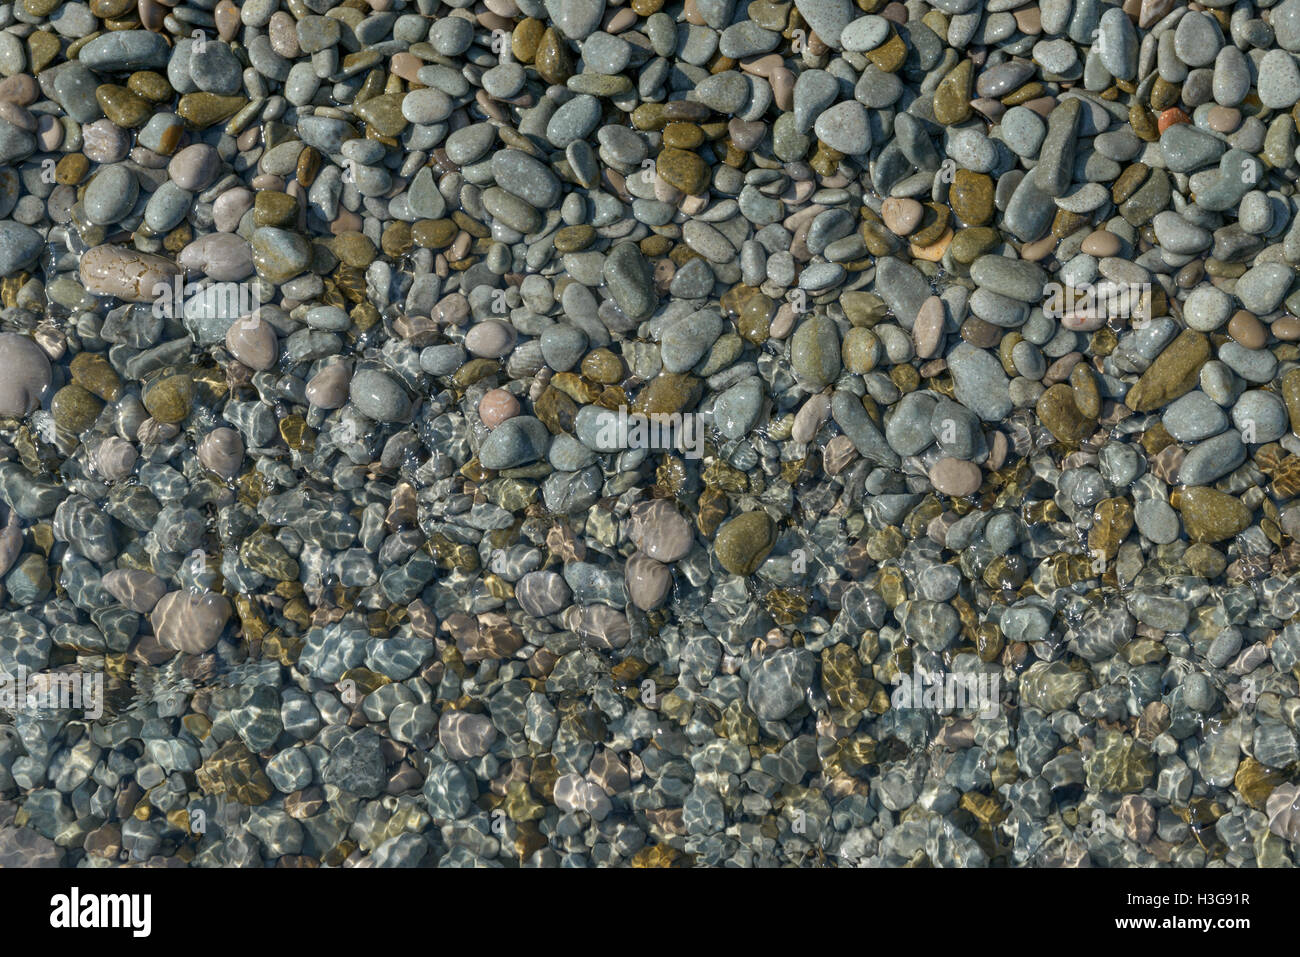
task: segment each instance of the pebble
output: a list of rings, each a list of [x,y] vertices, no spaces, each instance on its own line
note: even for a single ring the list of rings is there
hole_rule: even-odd
[[[154,606],[149,616],[158,644],[166,649],[187,654],[200,654],[209,650],[215,645],[231,615],[230,603],[223,595],[210,592],[199,594],[182,591],[172,591],[162,596]]]
[[[349,395],[351,402],[361,414],[380,422],[402,421],[409,417],[411,410],[411,401],[405,390],[386,373],[372,369],[363,369],[352,375],[349,387]]]

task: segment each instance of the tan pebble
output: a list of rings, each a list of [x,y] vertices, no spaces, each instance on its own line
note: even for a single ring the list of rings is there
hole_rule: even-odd
[[[32,113],[20,106],[9,101],[0,100],[0,120],[4,120],[12,125],[31,133],[35,133],[38,128],[37,119]]]
[[[228,349],[237,360],[255,371],[265,371],[274,367],[278,358],[279,348],[278,341],[274,328],[258,316],[251,315],[235,321],[228,329],[225,342]]]
[[[141,569],[118,568],[105,573],[101,580],[102,586],[120,603],[129,610],[142,614],[149,614],[166,593],[167,587],[165,582],[155,574]]]
[[[118,162],[126,156],[130,147],[130,139],[124,131],[105,118],[82,127],[82,151],[90,161],[106,164]]]
[[[226,478],[232,478],[240,472],[244,456],[244,447],[242,439],[237,431],[226,426],[211,431],[200,441],[197,450],[199,461],[206,468]]]
[[[769,328],[769,338],[777,340],[783,340],[789,335],[793,328],[796,316],[793,305],[786,300],[777,310]]]
[[[216,229],[222,232],[235,232],[244,214],[254,206],[255,195],[251,190],[240,187],[223,191],[213,203],[213,222]]]
[[[1001,468],[1005,464],[1010,448],[1010,444],[1006,435],[1000,431],[993,431],[989,438],[989,454],[986,464],[989,469],[995,471]]]
[[[1033,99],[1021,104],[1039,115],[1046,120],[1057,104],[1056,97],[1046,96]]]
[[[241,28],[240,9],[230,0],[220,0],[213,12],[214,20],[220,39],[227,42],[237,37]]]
[[[222,595],[212,592],[197,594],[186,591],[174,591],[163,596],[154,607],[150,618],[158,643],[165,648],[189,654],[203,654],[215,645],[231,614],[230,602]]]
[[[816,190],[816,185],[811,179],[793,182],[783,195],[784,201],[797,205],[801,205],[811,197]]]
[[[1048,366],[1042,380],[1043,386],[1050,386],[1059,382],[1066,381],[1074,367],[1083,359],[1082,353],[1075,351],[1059,358]]]
[[[164,423],[150,417],[142,421],[136,431],[136,438],[144,445],[152,446],[161,444],[175,438],[180,432],[179,427],[173,423]]]
[[[906,6],[898,2],[890,2],[881,12],[881,16],[897,24],[904,25],[909,21],[909,12]]]
[[[963,497],[974,494],[979,488],[982,482],[982,474],[980,468],[973,463],[960,459],[945,457],[936,462],[929,472],[930,481],[937,491],[955,497]]]
[[[221,282],[239,281],[248,278],[254,271],[251,244],[236,233],[216,232],[206,234],[185,246],[177,256],[177,265],[191,273],[200,273]]]
[[[1138,24],[1139,28],[1145,29],[1153,25],[1173,10],[1177,0],[1142,0],[1139,10],[1139,17]]]
[[[17,74],[0,80],[0,99],[23,106],[28,106],[35,102],[40,96],[40,89],[35,79],[28,74]]]
[[[815,394],[806,400],[795,415],[791,435],[793,441],[805,444],[812,441],[821,427],[830,416],[831,406],[830,398],[823,394]]]
[[[1014,11],[1013,15],[1019,30],[1027,36],[1036,36],[1042,33],[1041,19],[1041,12],[1039,6],[1032,6]]]
[[[438,632],[438,622],[434,612],[428,605],[421,600],[418,599],[407,606],[410,627],[413,634],[417,637],[426,640],[432,640]]]
[[[918,312],[913,328],[913,340],[917,355],[921,358],[931,358],[937,354],[942,343],[945,324],[945,314],[943,301],[937,296],[932,296],[924,301]]]
[[[1057,245],[1058,239],[1050,234],[1034,242],[1024,244],[1021,249],[1021,259],[1035,262],[1043,259],[1050,255]]]
[[[64,126],[55,118],[47,114],[41,116],[37,122],[37,140],[42,151],[55,151],[62,144],[64,135]]]
[[[280,56],[287,59],[293,59],[299,56],[301,52],[297,35],[296,23],[292,16],[283,11],[277,11],[270,19],[267,25],[267,31],[272,49]]]
[[[931,262],[940,262],[947,251],[955,235],[954,230],[949,226],[940,237],[928,246],[919,246],[914,243],[909,244],[909,250],[913,258]]]
[[[676,561],[687,556],[694,544],[694,534],[692,525],[668,499],[655,499],[637,505],[633,509],[629,536],[639,549],[654,560],[667,563]]]
[[[796,77],[792,71],[784,67],[773,67],[769,73],[768,79],[773,91],[774,100],[778,108],[785,113],[793,110],[793,93]]]
[[[170,179],[183,189],[191,191],[201,191],[216,181],[223,167],[223,163],[217,150],[209,144],[198,143],[188,146],[181,150],[169,161],[167,169]]]
[[[464,346],[472,355],[488,358],[500,358],[506,356],[513,350],[517,336],[514,327],[500,320],[490,319],[473,325],[466,333]]]
[[[998,122],[1008,108],[998,100],[984,97],[971,100],[971,107],[980,113],[993,123]]]
[[[520,414],[521,408],[519,401],[514,395],[503,389],[492,389],[485,393],[478,405],[478,412],[480,419],[487,428],[493,429],[503,422]]]
[[[605,25],[605,32],[615,35],[628,29],[637,23],[637,14],[629,7],[621,7],[610,11],[606,16]]]
[[[813,220],[827,208],[821,205],[814,205],[803,209],[799,210],[786,218],[783,224],[788,231],[796,232],[802,229],[807,230]]]
[[[823,466],[828,475],[834,476],[838,474],[851,462],[858,457],[858,453],[852,441],[847,435],[839,434],[828,441],[823,451]]]
[[[655,181],[654,193],[656,198],[660,201],[672,204],[678,204],[682,212],[688,216],[695,216],[710,204],[707,195],[686,195],[659,176]]]
[[[769,79],[773,70],[784,67],[784,60],[780,55],[773,53],[749,58],[740,62],[740,67],[743,72]]]
[[[309,403],[318,408],[329,410],[340,408],[346,403],[351,379],[351,372],[346,362],[337,362],[323,368],[312,376],[305,388],[306,397]]]
[[[489,31],[499,29],[510,31],[514,25],[512,17],[508,16],[501,16],[489,11],[478,10],[477,15],[478,23]]]
[[[390,61],[390,72],[409,82],[417,82],[418,71],[424,66],[424,61],[409,52],[402,51],[393,55]]]
[[[565,627],[575,632],[588,646],[601,650],[610,650],[624,647],[631,639],[631,627],[624,613],[605,604],[595,604],[581,607],[571,606],[565,612],[562,618]]]
[[[669,259],[665,258],[655,262],[653,269],[653,279],[657,292],[662,296],[668,294],[669,286],[676,272],[676,265]]]
[[[1300,340],[1300,319],[1290,316],[1283,316],[1271,323],[1270,330],[1274,336],[1283,341],[1293,341]]]
[[[155,0],[138,0],[137,8],[141,24],[144,28],[154,32],[160,32],[163,27],[163,23],[167,15],[167,8]]]
[[[364,224],[359,215],[341,207],[337,216],[330,224],[330,230],[333,235],[341,235],[345,233],[360,231]]]
[[[130,476],[133,472],[138,456],[136,449],[131,443],[117,436],[113,436],[106,439],[96,447],[93,459],[96,471],[108,482],[117,482]]]
[[[645,611],[653,610],[664,603],[672,586],[672,576],[668,566],[638,551],[627,560],[625,567],[625,574],[629,598],[635,606]]]
[[[1206,122],[1211,130],[1225,134],[1234,132],[1241,124],[1241,112],[1235,108],[1215,105],[1206,114]]]
[[[891,197],[882,202],[881,216],[887,228],[897,236],[907,236],[916,230],[920,223],[924,213],[924,208],[916,199]]]
[[[948,531],[959,518],[953,511],[945,511],[931,520],[926,527],[926,536],[941,546],[945,544]]]
[[[10,509],[7,522],[0,534],[0,575],[7,573],[13,565],[21,553],[23,544],[23,537],[21,521],[16,511]]]
[[[1098,258],[1113,257],[1118,255],[1122,245],[1119,237],[1106,230],[1096,230],[1088,235],[1081,245],[1081,252]]]
[[[162,287],[162,292],[170,292],[174,278],[180,272],[173,262],[160,256],[140,252],[131,247],[106,244],[92,248],[83,254],[80,266],[81,284],[92,294],[110,296],[129,302],[153,302],[160,293],[156,287]]]
[[[1164,482],[1171,484],[1177,484],[1177,477],[1187,453],[1186,449],[1178,445],[1170,445],[1151,458],[1151,471]]]
[[[468,321],[470,314],[468,299],[461,293],[453,293],[446,296],[437,303],[431,311],[431,318],[442,324],[459,326],[464,324]]]

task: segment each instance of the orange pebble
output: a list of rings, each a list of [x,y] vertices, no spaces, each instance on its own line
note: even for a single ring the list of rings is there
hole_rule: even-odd
[[[1157,123],[1159,132],[1162,133],[1170,127],[1180,123],[1191,123],[1190,118],[1180,109],[1176,107],[1171,107],[1161,112]]]
[[[932,245],[921,247],[914,243],[909,244],[910,252],[913,258],[933,262],[940,262],[954,237],[954,231],[949,227]]]

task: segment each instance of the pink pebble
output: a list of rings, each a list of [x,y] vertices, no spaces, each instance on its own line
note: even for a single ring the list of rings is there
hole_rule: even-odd
[[[480,401],[478,408],[478,414],[483,423],[490,429],[494,428],[506,420],[519,415],[521,407],[517,398],[504,389],[492,389],[486,393]]]

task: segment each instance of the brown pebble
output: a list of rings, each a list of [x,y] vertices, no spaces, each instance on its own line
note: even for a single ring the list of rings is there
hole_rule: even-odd
[[[1249,349],[1263,349],[1269,340],[1268,331],[1258,318],[1246,310],[1238,310],[1230,319],[1227,326],[1227,332],[1235,340],[1243,346]]]
[[[1274,336],[1283,341],[1293,341],[1300,340],[1300,319],[1290,316],[1283,316],[1272,323],[1270,330]]]
[[[1033,36],[1040,35],[1042,31],[1041,20],[1041,11],[1037,5],[1013,11],[1013,15],[1019,30],[1027,36]]]
[[[969,317],[963,323],[960,330],[961,337],[970,344],[980,348],[992,348],[1000,342],[1004,329],[975,317]]]

